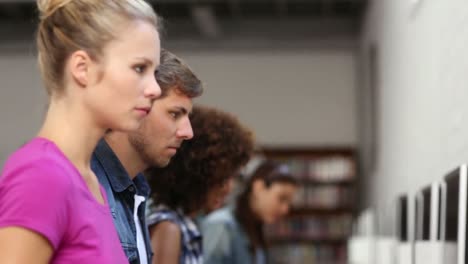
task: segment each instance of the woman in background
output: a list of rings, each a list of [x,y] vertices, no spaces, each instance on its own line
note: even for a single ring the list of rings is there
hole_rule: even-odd
[[[203,220],[201,228],[204,239],[203,243],[205,264],[265,264],[267,244],[263,231],[264,224],[272,224],[287,214],[297,188],[297,183],[294,177],[290,174],[287,166],[271,161],[264,161],[246,182],[245,190],[241,192],[233,206],[214,211]]]
[[[43,81],[49,96],[48,110],[43,124],[37,136],[13,153],[6,162],[0,180],[0,263],[31,264],[57,263],[78,264],[88,263],[119,264],[128,263],[117,235],[105,194],[90,166],[91,155],[98,141],[108,130],[131,131],[137,129],[151,107],[153,100],[162,94],[153,74],[159,64],[160,46],[158,27],[158,19],[152,8],[144,0],[37,0],[40,18],[37,36],[38,59]]]
[[[241,167],[247,163],[253,151],[254,145],[251,131],[244,127],[234,116],[216,109],[207,107],[195,106],[191,118],[194,136],[191,140],[183,142],[181,147],[172,159],[167,167],[150,169],[147,174],[153,194],[154,204],[150,206],[150,213],[146,219],[149,226],[154,255],[152,264],[202,264],[202,238],[194,219],[204,211],[210,211],[220,207],[229,190],[230,179],[239,173]]]

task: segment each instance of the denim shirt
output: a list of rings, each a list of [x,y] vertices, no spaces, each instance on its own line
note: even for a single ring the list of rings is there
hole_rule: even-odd
[[[146,200],[149,198],[150,188],[146,180],[142,174],[138,174],[132,181],[130,177],[113,151],[103,138],[98,144],[92,156],[91,162],[91,166],[99,181],[105,190],[113,218],[120,240],[122,246],[130,264],[140,264],[137,243],[135,222],[133,217],[134,205],[134,195],[136,194],[147,198],[139,207],[137,213],[141,225],[146,247],[148,263],[151,263],[152,252],[148,229],[146,223],[145,216]]]
[[[203,239],[204,264],[265,264],[267,261],[265,251],[261,249],[257,249],[254,255],[249,250],[250,246],[250,242],[246,234],[234,216],[232,207],[226,207],[213,212],[205,217],[201,222],[201,227]]]

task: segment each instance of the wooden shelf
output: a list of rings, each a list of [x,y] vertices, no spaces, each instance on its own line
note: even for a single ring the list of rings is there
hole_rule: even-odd
[[[298,208],[300,207],[296,208],[292,208],[289,213],[289,216],[308,216],[313,215],[328,216],[339,215],[348,214],[352,214],[354,211],[354,209],[348,207],[330,208],[310,207],[306,207]]]
[[[345,186],[351,186],[355,184],[355,179],[337,180],[324,181],[324,180],[309,179],[304,177],[299,177],[295,178],[297,179],[299,183],[310,185],[315,185],[319,186],[326,185]]]
[[[289,157],[293,156],[314,157],[321,157],[341,155],[346,156],[354,156],[355,152],[354,147],[290,147],[286,148],[278,147],[263,146],[259,151],[269,157]]]
[[[272,244],[296,243],[318,244],[342,244],[346,243],[348,238],[345,237],[341,238],[320,239],[316,238],[310,238],[298,237],[290,236],[286,236],[284,237],[273,237],[267,238],[268,242]]]

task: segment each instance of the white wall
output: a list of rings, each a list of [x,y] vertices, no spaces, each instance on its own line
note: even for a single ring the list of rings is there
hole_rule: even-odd
[[[468,2],[461,0],[420,0],[418,5],[411,4],[419,1],[405,0],[376,0],[371,3],[368,12],[364,32],[362,49],[363,55],[371,43],[376,43],[380,50],[379,79],[380,92],[378,113],[379,133],[379,146],[377,167],[373,171],[368,169],[367,204],[382,207],[392,203],[399,193],[409,191],[413,192],[435,180],[441,179],[444,174],[460,163],[468,161],[468,99],[468,22]],[[364,103],[368,98],[370,86],[362,85],[360,97]],[[369,107],[362,107],[361,112],[365,121],[368,117]],[[365,142],[362,137],[367,133],[363,132],[361,136],[361,143]],[[369,169],[369,163],[364,167]]]
[[[321,146],[338,145],[353,146],[357,143],[356,128],[356,92],[355,59],[354,52],[350,50],[334,50],[330,51],[275,51],[211,52],[181,52],[181,56],[185,58],[204,81],[207,90],[199,102],[220,107],[236,114],[247,124],[253,128],[261,144],[274,145],[298,145]]]
[[[350,49],[293,51],[289,50],[250,50],[239,51],[219,50],[215,52],[181,50],[177,53],[186,59],[206,84],[206,92],[199,102],[220,107],[236,114],[256,132],[259,143],[271,145],[352,146],[357,144],[356,121],[356,101],[355,60],[354,51]],[[2,85],[0,92],[0,120],[3,124],[0,133],[0,165],[8,154],[36,133],[39,128],[45,109],[46,102],[36,65],[35,57],[31,51],[31,44],[19,43],[18,45],[10,44],[8,49],[0,47],[0,78]]]
[[[36,134],[40,127],[42,119],[46,110],[47,103],[45,94],[36,65],[35,57],[32,52],[25,51],[20,53],[16,52],[2,52],[0,49],[0,78],[1,82],[0,97],[0,121],[1,125],[0,134],[0,166],[8,154]]]

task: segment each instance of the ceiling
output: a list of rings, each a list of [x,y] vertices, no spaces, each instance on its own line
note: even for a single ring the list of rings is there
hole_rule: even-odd
[[[234,43],[237,45],[268,42],[283,43],[282,45],[311,41],[315,42],[330,39],[348,39],[358,36],[362,18],[366,7],[366,0],[159,0],[149,1],[157,12],[164,18],[165,38],[173,42],[183,41],[184,45],[208,42],[212,45],[226,45]],[[17,32],[25,32],[27,37],[33,32],[37,14],[35,0],[0,0],[0,38],[6,40],[5,35],[14,40],[14,36],[21,37]]]

